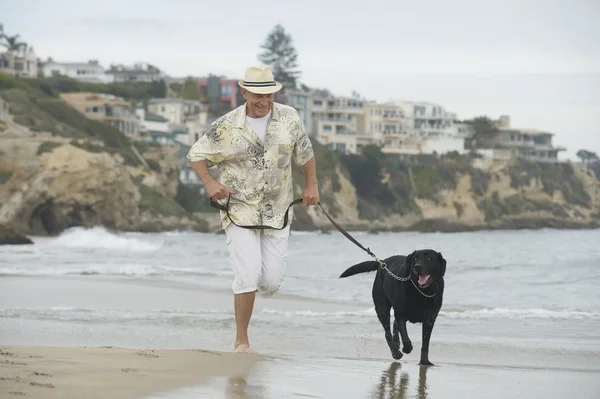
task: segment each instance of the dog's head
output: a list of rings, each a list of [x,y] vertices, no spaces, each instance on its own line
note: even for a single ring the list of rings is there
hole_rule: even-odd
[[[407,267],[411,277],[420,288],[426,288],[432,285],[437,285],[445,274],[446,268],[446,262],[441,253],[430,249],[416,250],[408,256],[406,260]]]

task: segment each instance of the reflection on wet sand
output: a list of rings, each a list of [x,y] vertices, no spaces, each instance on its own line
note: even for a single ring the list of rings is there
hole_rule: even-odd
[[[229,377],[225,389],[225,398],[230,399],[254,399],[263,398],[267,397],[264,386],[253,384],[248,384],[248,383],[245,377]]]
[[[383,399],[401,399],[408,398],[409,374],[406,372],[401,371],[402,367],[402,363],[394,362],[382,373],[380,382],[373,390],[372,398]],[[428,368],[427,366],[419,366],[419,379],[417,393],[418,393],[417,398],[422,399],[427,399],[427,389],[426,376]],[[399,381],[397,381],[399,372],[400,372]],[[410,397],[414,397],[412,394]]]

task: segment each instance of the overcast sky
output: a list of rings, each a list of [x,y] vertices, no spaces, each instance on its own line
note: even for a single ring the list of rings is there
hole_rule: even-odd
[[[514,127],[543,129],[555,133],[554,143],[569,148],[562,158],[573,158],[578,148],[600,151],[600,0],[516,0],[344,1],[286,1],[142,0],[85,2],[72,0],[0,0],[0,20],[7,34],[19,34],[44,59],[50,56],[58,61],[69,62],[97,59],[105,66],[115,63],[151,62],[172,76],[219,74],[241,79],[247,65],[258,64],[259,45],[278,22],[291,34],[299,56],[302,82],[310,86],[327,88],[339,95],[350,95],[354,89],[369,100],[383,101],[398,99],[439,103],[463,119],[485,114],[493,118],[508,113]]]

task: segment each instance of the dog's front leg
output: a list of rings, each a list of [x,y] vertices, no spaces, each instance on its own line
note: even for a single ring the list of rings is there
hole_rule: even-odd
[[[402,342],[403,346],[402,347],[402,351],[406,354],[410,354],[413,348],[411,340],[408,336],[406,324],[407,320],[403,318],[399,317],[399,315],[395,315],[395,321],[394,328],[398,328]]]
[[[399,351],[400,345],[400,341],[398,323],[399,325],[398,320],[395,320],[393,326],[393,341],[395,346]]]
[[[428,357],[430,340],[432,332],[435,322],[435,318],[430,318],[432,319],[425,320],[422,325],[422,341],[421,356],[419,364],[422,365],[433,366],[434,364],[430,362]]]

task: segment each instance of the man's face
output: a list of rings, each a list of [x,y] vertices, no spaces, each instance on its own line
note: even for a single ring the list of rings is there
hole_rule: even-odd
[[[274,99],[274,94],[258,94],[250,92],[242,88],[242,94],[247,103],[247,115],[252,118],[260,118],[266,116],[271,109]]]

